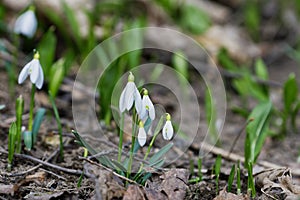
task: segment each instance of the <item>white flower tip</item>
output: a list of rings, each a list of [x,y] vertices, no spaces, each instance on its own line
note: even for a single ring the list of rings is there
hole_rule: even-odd
[[[166,121],[166,122],[163,128],[163,132],[162,135],[163,133],[163,138],[166,140],[171,140],[173,136],[174,131],[173,128],[171,121]]]
[[[145,128],[140,126],[138,134],[138,142],[141,147],[143,147],[145,145],[146,141],[147,138],[146,133],[144,129]]]

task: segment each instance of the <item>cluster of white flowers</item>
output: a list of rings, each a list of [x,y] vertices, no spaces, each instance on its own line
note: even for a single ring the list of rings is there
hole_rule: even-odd
[[[140,120],[139,125],[138,137],[138,141],[140,146],[144,146],[146,142],[147,136],[146,132],[144,128],[144,124],[148,117],[153,121],[155,118],[155,111],[154,106],[148,94],[148,90],[144,89],[143,90],[143,97],[141,97],[141,95],[136,86],[134,82],[134,75],[130,72],[128,77],[128,81],[126,85],[121,94],[119,101],[119,108],[122,113],[126,110],[129,111],[133,107],[133,103],[135,104],[135,108]],[[163,138],[166,140],[170,140],[173,136],[173,129],[171,121],[171,116],[167,112],[166,117],[166,122],[163,128],[162,135],[163,133]]]

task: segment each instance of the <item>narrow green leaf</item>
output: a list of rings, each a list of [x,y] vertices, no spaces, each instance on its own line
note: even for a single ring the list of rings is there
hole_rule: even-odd
[[[228,180],[228,190],[226,191],[231,192],[232,186],[234,179],[236,171],[236,167],[234,164],[231,169],[230,174]]]
[[[56,37],[54,33],[55,28],[52,26],[51,26],[48,31],[44,34],[40,42],[39,43],[38,48],[37,48],[40,54],[40,62],[44,72],[45,77],[48,81],[50,70],[54,60],[56,47],[57,41]]]
[[[15,149],[16,153],[20,153],[21,151],[21,140],[22,136],[21,132],[22,126],[22,118],[24,107],[24,100],[22,96],[21,96],[17,98],[16,103],[16,108],[15,106],[16,114],[16,125],[17,129],[16,138],[16,147]]]
[[[17,132],[17,127],[15,122],[13,122],[10,127],[9,131],[8,146],[8,169],[11,170],[11,166],[12,162],[15,149],[15,145]]]
[[[240,169],[240,164],[238,161],[237,168],[237,194],[240,195],[241,193],[241,184]]]
[[[33,140],[33,144],[35,144],[37,139],[37,135],[41,124],[43,120],[46,110],[43,108],[39,108],[35,116],[32,129]]]
[[[77,141],[77,142],[79,145],[84,147],[93,155],[97,154],[98,152],[93,148],[86,142],[85,141],[79,134],[77,131],[73,130],[72,131],[72,132],[74,135]],[[102,164],[112,169],[118,170],[114,168],[116,167],[115,166],[110,159],[106,156],[100,156],[102,157],[97,157],[98,161]]]
[[[55,62],[50,71],[49,89],[50,91],[53,96],[54,100],[55,98],[63,80],[65,73],[65,69],[64,65],[65,61],[62,57],[62,59],[60,59],[56,62]]]
[[[169,143],[163,147],[149,159],[149,162],[150,164],[155,163],[171,149],[174,144],[173,143]]]
[[[173,55],[172,60],[172,62],[176,70],[187,79],[188,79],[188,64],[186,56],[181,52],[177,52]]]
[[[296,100],[297,98],[298,92],[298,88],[295,75],[293,72],[291,75],[290,73],[288,80],[284,83],[283,90],[284,108],[286,113],[289,113],[291,111],[292,105]]]
[[[273,102],[269,101],[267,102],[263,102],[257,105],[251,113],[247,119],[253,121],[247,125],[246,130],[245,151],[245,157],[246,161],[245,164],[246,164],[250,162],[255,163],[258,156],[264,143],[266,137],[268,133],[269,122],[269,118],[272,108],[272,103]]]
[[[32,138],[33,140],[32,132],[30,131],[25,131],[24,133],[23,131],[23,135],[24,143],[25,145],[28,150],[31,150],[33,143]]]
[[[222,158],[219,154],[216,159],[214,167],[216,177],[217,176],[219,176],[222,162]]]
[[[262,59],[257,59],[255,65],[255,71],[257,76],[263,80],[268,80],[269,77],[267,68],[265,64]]]
[[[57,124],[59,133],[60,141],[60,157],[62,161],[64,157],[63,148],[63,144],[62,127],[60,117],[56,106],[55,103],[54,97],[52,95],[51,91],[48,92],[49,96],[53,109]]]
[[[295,130],[297,129],[296,124],[296,118],[298,113],[300,109],[300,99],[296,104],[291,114],[291,123],[294,130]]]

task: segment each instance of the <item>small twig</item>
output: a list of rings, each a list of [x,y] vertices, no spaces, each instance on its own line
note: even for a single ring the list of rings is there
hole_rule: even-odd
[[[40,170],[44,171],[59,178],[60,179],[61,179],[65,181],[67,181],[67,179],[51,171],[41,168]]]
[[[77,170],[65,168],[48,162],[44,161],[28,155],[22,154],[14,154],[14,156],[21,158],[30,160],[34,162],[36,162],[49,167],[71,174],[80,175],[82,174],[82,171],[81,170]],[[1,154],[2,153],[8,154],[8,152],[4,150],[0,150]]]
[[[199,148],[201,148],[206,151],[209,152],[210,152],[216,155],[220,155],[224,158],[235,162],[239,161],[243,163],[245,162],[245,161],[244,157],[234,153],[229,154],[229,152],[225,150],[214,146],[203,142],[200,146],[194,146],[194,148],[199,150]],[[266,168],[281,168],[284,167],[267,161],[261,161],[259,160],[256,164]],[[293,174],[293,175],[300,176],[300,170],[293,168],[295,169],[291,169]]]
[[[31,168],[25,171],[14,174],[7,174],[5,175],[9,177],[22,176],[31,172],[37,169],[42,166],[42,164],[38,164],[38,165]],[[45,162],[49,162],[54,156],[55,158],[55,156],[59,151],[59,149],[55,150],[45,161]]]
[[[100,163],[98,163],[83,157],[79,157],[79,159],[84,160],[92,164],[105,169],[106,170],[110,172],[116,176],[126,181],[139,185],[138,183],[121,175],[119,175],[119,174],[115,172],[111,169],[105,166]]]
[[[113,154],[117,152],[114,150],[106,150],[108,151],[103,151],[98,153],[94,155],[88,156],[87,159],[90,159],[100,157],[106,155]]]
[[[231,147],[228,153],[228,155],[229,157],[232,152],[236,144],[236,143],[240,137],[243,132],[246,128],[249,123],[253,121],[253,119],[249,119],[251,120],[246,121],[239,131],[237,136],[235,138],[232,145],[231,146]]]

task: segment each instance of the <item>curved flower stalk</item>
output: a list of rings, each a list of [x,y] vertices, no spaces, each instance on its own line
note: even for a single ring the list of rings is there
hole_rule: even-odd
[[[152,121],[155,119],[155,111],[154,106],[148,94],[148,90],[146,89],[144,89],[143,93],[142,104],[142,108],[140,114],[140,118],[144,121],[146,120],[148,116],[149,116]]]
[[[37,51],[34,55],[34,58],[27,64],[24,67],[21,71],[18,78],[18,84],[22,84],[29,75],[30,77],[30,79],[33,84],[39,89],[41,89],[43,85],[44,79],[43,71],[39,61],[39,57],[40,57],[38,52]]]
[[[147,137],[144,127],[144,124],[141,120],[139,123],[138,139],[139,145],[142,147],[145,145]]]
[[[163,128],[162,133],[164,139],[166,140],[170,140],[173,136],[174,131],[173,128],[171,121],[171,117],[169,113],[166,113],[166,122]]]
[[[30,38],[32,38],[36,31],[37,27],[37,20],[36,16],[34,12],[35,9],[34,6],[30,6],[30,8],[25,12],[18,17],[15,23],[14,28],[14,32],[17,34],[22,34],[27,37]]]
[[[137,113],[140,113],[142,104],[142,102],[140,94],[134,82],[134,75],[130,72],[128,77],[128,81],[126,85],[121,94],[119,101],[119,108],[122,114],[125,110],[129,111],[132,107],[134,102]]]

